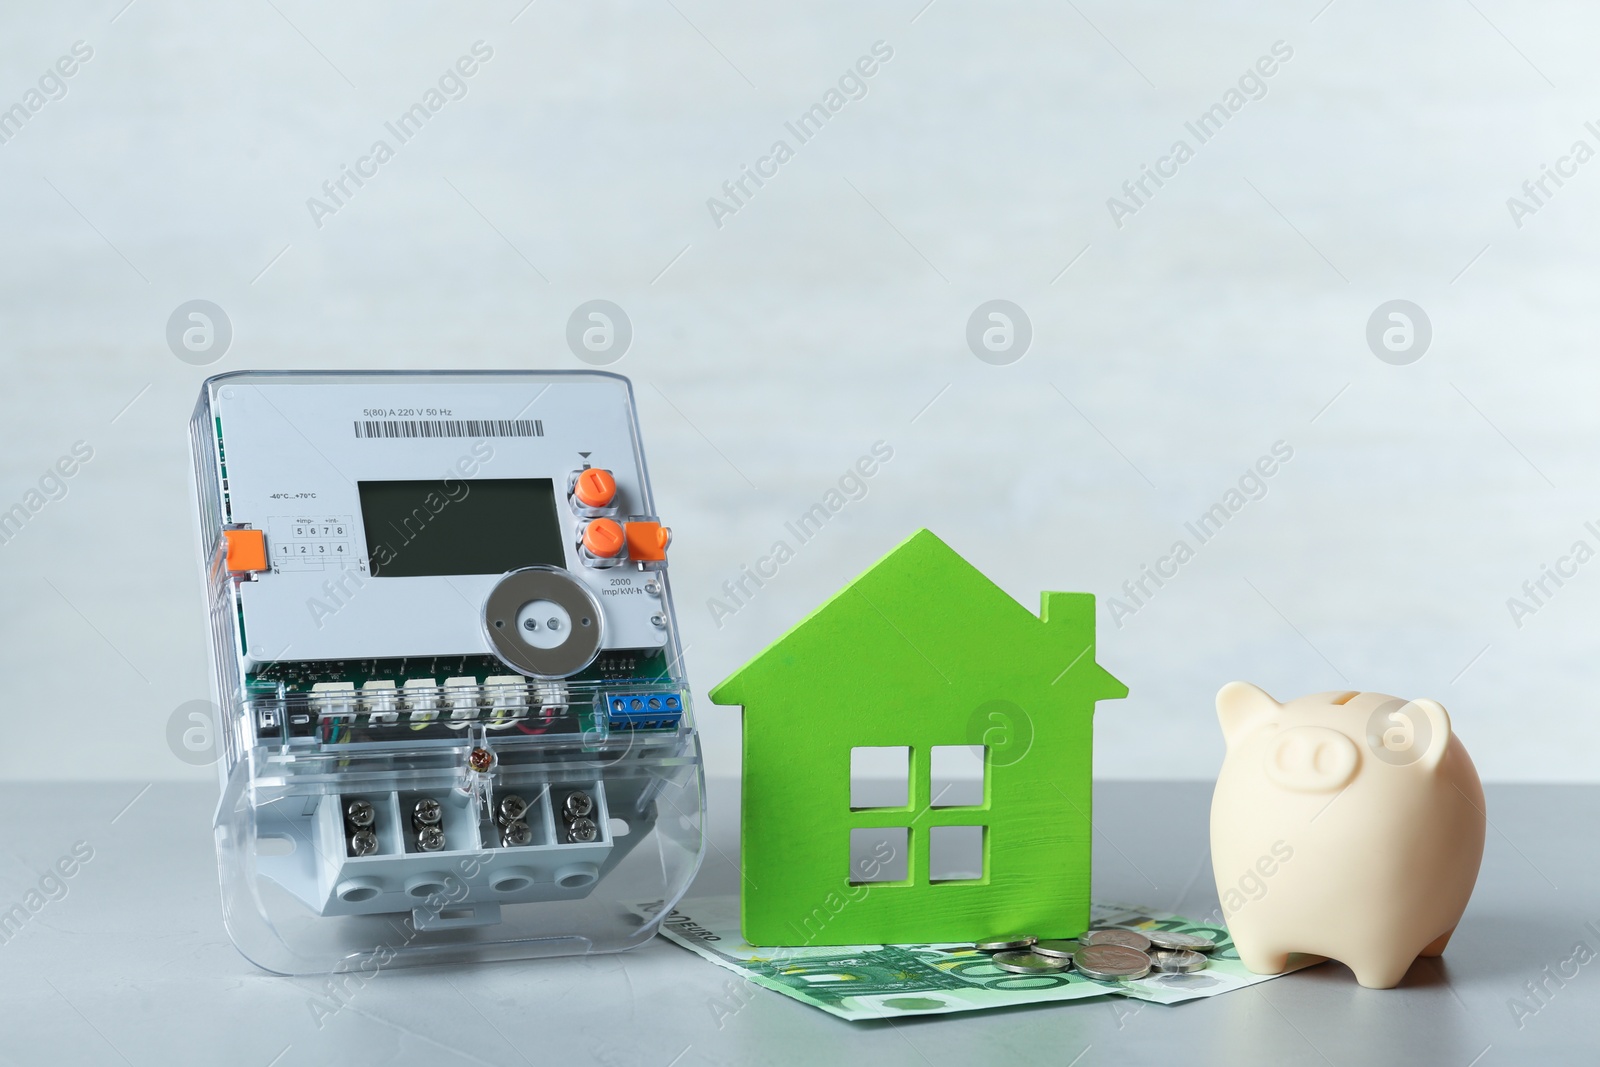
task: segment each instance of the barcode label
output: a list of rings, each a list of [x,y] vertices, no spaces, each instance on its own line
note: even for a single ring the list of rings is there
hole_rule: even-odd
[[[355,437],[360,438],[477,438],[500,437],[544,437],[542,420],[358,420],[354,422]]]

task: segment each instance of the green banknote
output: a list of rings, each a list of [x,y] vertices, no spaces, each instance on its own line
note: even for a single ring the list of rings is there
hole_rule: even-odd
[[[737,897],[688,898],[669,914],[660,935],[755,984],[789,996],[849,1021],[968,1011],[1117,995],[1167,1004],[1212,996],[1270,980],[1273,976],[1253,974],[1241,964],[1224,926],[1195,922],[1167,912],[1110,903],[1093,905],[1091,925],[1195,933],[1218,943],[1203,970],[1185,974],[1155,974],[1133,981],[1096,981],[1072,971],[1047,974],[1014,974],[995,967],[988,954],[962,944],[884,945],[765,948],[748,945],[740,938]],[[1320,961],[1310,957],[1291,961],[1290,971]]]

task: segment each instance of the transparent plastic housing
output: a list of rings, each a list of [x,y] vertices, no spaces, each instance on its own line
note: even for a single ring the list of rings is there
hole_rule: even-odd
[[[333,684],[295,691],[245,654],[243,576],[229,573],[221,531],[230,527],[225,427],[213,407],[219,390],[275,381],[340,384],[428,379],[493,389],[580,380],[617,383],[617,402],[625,404],[646,509],[653,513],[627,380],[593,372],[349,374],[246,372],[209,379],[191,423],[216,703],[221,797],[214,824],[226,926],[242,954],[268,971],[299,974],[625,950],[648,940],[693,879],[703,853],[704,788],[699,747],[664,566],[655,563],[648,574],[661,599],[668,637],[649,676],[526,678],[503,669],[492,677],[440,679],[436,685]]]

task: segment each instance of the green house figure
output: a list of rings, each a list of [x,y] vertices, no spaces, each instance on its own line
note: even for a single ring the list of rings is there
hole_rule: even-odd
[[[918,531],[709,693],[713,703],[744,706],[740,921],[746,941],[765,946],[954,943],[1018,931],[1044,937],[1075,937],[1088,926],[1091,852],[1092,722],[1096,701],[1126,697],[1127,688],[1096,662],[1094,600],[1091,594],[1044,592],[1040,617],[1033,615],[928,530]]]

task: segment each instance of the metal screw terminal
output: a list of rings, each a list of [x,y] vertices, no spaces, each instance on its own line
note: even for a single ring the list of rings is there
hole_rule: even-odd
[[[351,827],[360,828],[370,827],[375,821],[375,808],[368,800],[351,800],[346,807],[345,812],[346,821]]]
[[[430,826],[439,824],[442,817],[442,809],[438,800],[430,797],[418,798],[413,808],[412,818],[415,826]]]
[[[510,823],[523,820],[528,810],[528,804],[524,798],[515,794],[505,794],[499,800],[496,820],[503,826]]]

